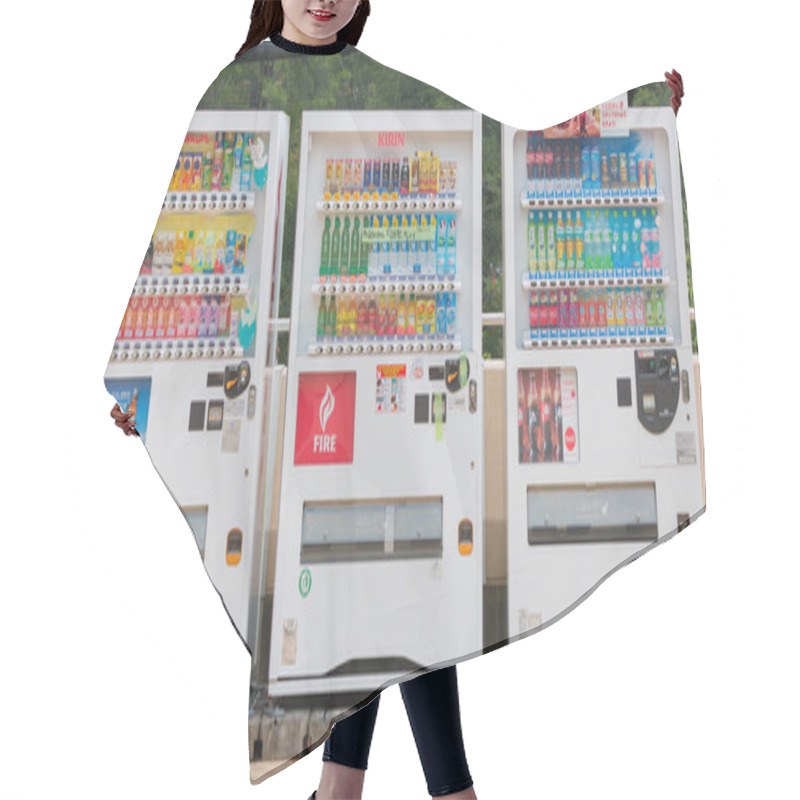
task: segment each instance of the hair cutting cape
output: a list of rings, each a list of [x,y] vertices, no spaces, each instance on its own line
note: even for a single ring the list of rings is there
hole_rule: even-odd
[[[105,386],[125,410],[133,408],[141,441],[190,526],[205,568],[252,660],[250,723],[251,781],[256,784],[323,743],[334,722],[362,707],[385,687],[515,642],[562,618],[615,571],[681,530],[704,511],[702,426],[685,212],[674,116],[665,84],[643,86],[543,131],[521,131],[486,117],[423,82],[380,64],[352,46],[324,56],[288,51],[267,40],[226,67],[204,95],[178,155],[161,213],[122,319],[105,376]]]

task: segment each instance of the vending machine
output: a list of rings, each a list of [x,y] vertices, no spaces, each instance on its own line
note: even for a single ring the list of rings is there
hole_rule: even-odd
[[[268,519],[274,460],[270,445],[275,436],[278,385],[268,374],[275,361],[275,339],[268,322],[277,315],[290,118],[282,113],[254,111],[198,111],[192,120],[149,247],[126,310],[105,375],[105,385],[124,410],[134,409],[137,429],[154,464],[191,527],[207,571],[240,635],[256,653],[258,591],[262,580],[265,527]]]
[[[303,113],[283,464],[270,661],[270,695],[280,696],[372,690],[415,669],[476,652],[482,647],[483,536],[482,531],[481,201],[481,118],[473,111],[379,111],[310,111]]]
[[[671,108],[629,108],[623,96],[551,129],[529,132],[505,126],[502,133],[507,391],[508,527],[508,623],[511,638],[559,618],[586,597],[607,575],[686,526],[704,510],[698,419],[691,336],[679,160],[674,114]]]

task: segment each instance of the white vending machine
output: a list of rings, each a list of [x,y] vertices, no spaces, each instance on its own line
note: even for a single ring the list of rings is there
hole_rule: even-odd
[[[698,420],[690,322],[679,159],[674,114],[671,108],[629,108],[624,96],[546,131],[527,132],[504,126],[502,143],[503,177],[508,446],[508,614],[510,638],[554,621],[579,603],[610,573],[686,526],[704,510]]]
[[[255,111],[198,111],[192,120],[146,256],[132,293],[105,375],[105,385],[124,410],[135,409],[136,426],[154,464],[192,528],[207,572],[234,624],[252,652],[256,651],[258,601],[262,574],[274,457],[270,446],[275,436],[278,387],[267,369],[275,363],[275,337],[268,322],[277,315],[290,118],[282,113]]]
[[[479,651],[482,646],[483,537],[481,307],[481,117],[473,111],[310,111],[303,114],[282,481],[270,663],[271,696],[370,691],[416,669]]]

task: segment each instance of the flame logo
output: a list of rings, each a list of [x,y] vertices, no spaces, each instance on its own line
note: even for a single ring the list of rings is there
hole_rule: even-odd
[[[323,433],[325,433],[327,423],[334,410],[335,404],[335,397],[329,385],[326,384],[326,392],[322,400],[319,411],[319,417]]]

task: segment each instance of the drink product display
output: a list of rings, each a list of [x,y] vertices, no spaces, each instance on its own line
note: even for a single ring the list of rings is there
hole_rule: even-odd
[[[184,295],[131,295],[117,339],[126,341],[143,340],[184,340],[225,339],[236,334],[238,326],[238,312],[232,310],[231,298],[227,295],[188,294]]]
[[[417,151],[409,155],[386,158],[326,158],[324,193],[326,198],[339,194],[358,193],[405,196],[411,197],[425,195],[453,196],[456,190],[458,167],[457,160],[444,160],[430,151]]]
[[[168,230],[156,228],[138,275],[201,274],[244,274],[249,235],[247,231],[227,226],[239,224],[243,217],[236,220],[216,219],[212,218],[204,220],[196,216],[182,215],[175,217],[179,225]]]
[[[527,134],[526,160],[527,174],[526,190],[528,199],[606,198],[611,197],[651,197],[657,195],[657,181],[653,151],[644,152],[635,133],[628,137],[547,139],[542,131],[532,131]]]
[[[168,192],[215,191],[247,192],[253,188],[253,158],[254,136],[248,133],[234,132],[216,132],[218,133],[188,134],[179,155]]]
[[[323,295],[320,299],[317,316],[317,341],[333,341],[343,339],[389,339],[406,340],[451,339],[455,337],[457,296],[455,292],[419,293],[393,292],[380,292],[377,296],[353,298],[346,295]]]
[[[446,212],[426,214],[361,214],[326,216],[321,240],[319,264],[319,277],[322,282],[350,282],[388,278],[411,279],[421,278],[454,279],[456,274],[457,248],[457,213]]]
[[[613,277],[630,277],[657,276],[662,274],[659,228],[660,222],[656,208],[625,209],[528,210],[528,272],[530,278],[575,277],[591,272]]]
[[[666,333],[666,323],[664,313],[664,287],[609,287],[601,289],[568,288],[556,288],[533,289],[530,293],[528,317],[530,339],[599,337],[620,336],[647,336],[662,335]]]

